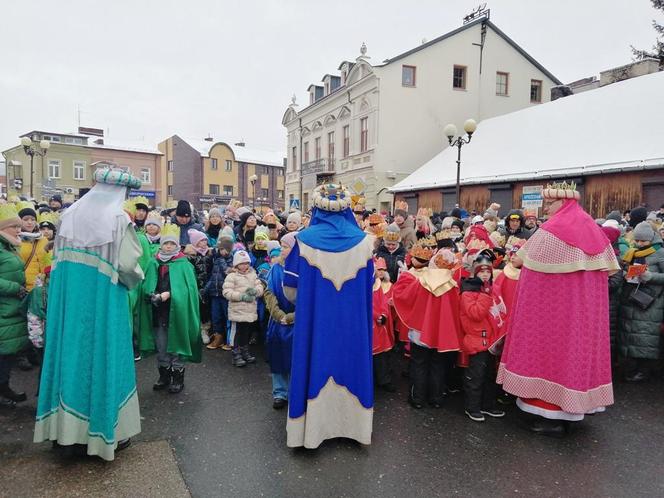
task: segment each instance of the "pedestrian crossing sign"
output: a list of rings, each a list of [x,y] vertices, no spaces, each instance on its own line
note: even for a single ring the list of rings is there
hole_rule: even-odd
[[[300,210],[300,200],[298,199],[290,199],[289,208],[291,210]]]

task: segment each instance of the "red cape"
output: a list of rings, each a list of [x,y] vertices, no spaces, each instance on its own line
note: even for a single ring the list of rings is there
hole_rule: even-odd
[[[408,329],[413,329],[420,332],[420,343],[439,352],[459,350],[461,341],[459,315],[459,296],[458,289],[454,287],[437,297],[422,286],[418,278],[409,272],[403,272],[393,287],[393,297],[394,307],[400,319]]]
[[[372,354],[378,354],[389,350],[393,348],[395,340],[394,335],[392,315],[390,307],[388,303],[392,295],[392,288],[386,294],[380,286],[378,289],[373,291],[373,341]],[[387,320],[386,325],[379,325],[376,321],[381,315],[385,316]]]

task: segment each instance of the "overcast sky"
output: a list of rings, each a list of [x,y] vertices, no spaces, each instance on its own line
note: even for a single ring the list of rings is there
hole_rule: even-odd
[[[298,0],[108,0],[4,1],[0,3],[2,67],[0,71],[0,150],[16,145],[18,135],[36,128],[64,132],[77,130],[77,108],[81,108],[81,125],[110,129],[109,141],[142,141],[154,144],[175,133],[188,137],[204,138],[208,133],[222,141],[246,140],[248,146],[285,150],[285,131],[280,120],[294,92],[301,104],[308,102],[306,88],[327,73],[334,73],[342,60],[355,60],[364,41],[375,64],[461,26],[463,17],[480,3],[476,0],[371,0],[302,1]],[[569,82],[631,61],[630,44],[650,49],[656,37],[650,21],[658,17],[649,0],[487,0],[493,22],[562,81]]]

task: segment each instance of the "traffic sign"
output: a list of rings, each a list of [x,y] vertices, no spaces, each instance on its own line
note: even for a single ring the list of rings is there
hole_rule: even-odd
[[[542,188],[541,184],[537,186],[524,186],[522,190],[522,203],[522,208],[538,208],[543,206]]]
[[[300,209],[300,200],[298,199],[290,199],[289,205],[289,209],[301,210]]]

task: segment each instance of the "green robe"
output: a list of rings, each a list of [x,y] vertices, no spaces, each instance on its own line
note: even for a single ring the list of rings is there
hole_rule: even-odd
[[[132,320],[132,330],[134,338],[138,338],[141,327],[150,325],[144,323],[144,318],[141,314],[140,298],[143,293],[142,288],[143,282],[138,282],[140,283],[128,292],[129,303]],[[143,232],[137,231],[136,234],[141,247],[142,253],[138,261],[138,264],[145,275],[151,258],[151,245]]]
[[[143,285],[143,297],[140,301],[141,326],[139,330],[139,348],[142,353],[149,354],[156,351],[153,329],[153,309],[148,297],[155,291],[157,284],[159,267],[165,264],[169,267],[170,286],[171,290],[168,335],[168,353],[180,355],[183,360],[197,363],[201,362],[202,341],[200,331],[199,296],[193,267],[186,257],[179,257],[162,264],[156,257],[150,260]],[[149,326],[144,326],[144,319]]]

